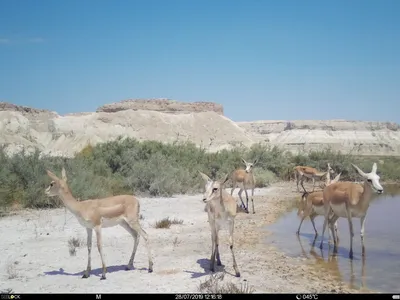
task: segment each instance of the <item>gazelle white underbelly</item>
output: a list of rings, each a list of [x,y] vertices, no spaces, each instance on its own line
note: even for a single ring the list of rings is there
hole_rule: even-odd
[[[110,219],[106,218],[103,217],[101,221],[102,226],[103,228],[112,227],[120,224],[123,220],[123,218],[121,217],[114,218]]]
[[[343,218],[347,218],[347,214],[345,204],[332,204],[331,202],[331,207],[334,213],[338,216]],[[350,208],[352,218],[360,218],[365,214],[353,208]]]
[[[313,206],[313,211],[314,209],[315,214],[319,215],[324,216],[325,212],[323,204],[322,206]]]
[[[215,225],[217,229],[218,230],[223,229],[227,229],[229,228],[229,224],[234,220],[232,218],[228,217],[226,212],[224,213],[222,213],[222,218],[219,218],[215,219]],[[212,221],[209,219],[210,225]]]
[[[106,218],[103,217],[101,220],[101,227],[104,228],[111,227],[115,226],[119,224],[123,221],[123,218],[121,217],[114,218],[110,219]],[[77,218],[79,223],[83,226],[87,228],[94,228],[95,226],[95,225],[92,221],[83,219],[84,218],[78,217]]]
[[[310,174],[303,173],[303,176],[308,178],[311,179],[314,177],[312,176],[314,175]]]

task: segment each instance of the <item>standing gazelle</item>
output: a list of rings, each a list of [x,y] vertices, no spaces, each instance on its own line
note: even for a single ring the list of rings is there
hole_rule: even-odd
[[[249,212],[248,207],[248,201],[249,201],[247,189],[251,189],[251,198],[253,211],[253,215],[255,213],[253,197],[254,197],[255,182],[255,178],[253,172],[253,168],[257,162],[257,158],[252,164],[248,162],[242,158],[241,158],[246,167],[245,169],[238,169],[232,172],[231,177],[232,184],[231,195],[233,195],[233,192],[239,184],[240,191],[239,189],[238,195],[241,201],[243,207],[247,213]],[[244,189],[246,197],[246,204],[245,206],[242,197],[242,193]]]
[[[323,239],[329,216],[332,211],[335,215],[331,221],[334,222],[340,217],[346,218],[348,219],[350,235],[350,246],[349,257],[353,259],[353,241],[354,233],[352,219],[353,217],[360,218],[361,226],[362,255],[365,255],[364,236],[365,222],[371,198],[373,191],[379,194],[383,193],[383,189],[379,181],[380,177],[376,172],[377,170],[377,165],[375,162],[370,173],[365,173],[353,163],[352,165],[361,177],[362,176],[365,180],[363,185],[352,182],[338,182],[330,185],[324,189],[323,193],[325,214],[325,218],[320,246],[321,250],[323,247]],[[335,237],[334,240],[334,251],[337,251],[337,245]]]
[[[312,179],[313,185],[313,192],[315,188],[315,181],[316,179],[321,180],[321,178],[329,172],[329,173],[333,174],[334,172],[329,163],[328,164],[328,171],[326,172],[321,172],[314,168],[307,166],[296,166],[294,169],[295,177],[297,185],[297,191],[301,191],[299,189],[299,182],[303,185],[304,178],[307,178]]]
[[[318,234],[314,221],[315,217],[320,216],[324,216],[325,212],[324,207],[323,195],[323,191],[316,191],[309,193],[305,190],[303,185],[304,192],[299,207],[297,215],[301,217],[301,220],[296,234],[299,235],[302,224],[305,218],[309,216],[313,226],[315,233],[316,238]],[[325,187],[330,185],[339,181],[341,174],[340,172],[333,180],[330,180],[330,173],[328,172],[326,180]],[[337,221],[333,224],[330,223],[331,230],[333,230],[332,227],[333,226],[336,234],[336,238],[338,239],[337,230]],[[332,235],[333,238],[335,235]]]
[[[98,250],[102,261],[102,275],[101,280],[106,279],[106,266],[103,255],[102,246],[102,236],[101,231],[102,227],[110,227],[119,225],[128,231],[132,236],[134,240],[134,244],[132,253],[126,269],[128,270],[133,268],[133,263],[135,255],[139,242],[139,235],[143,237],[145,241],[147,249],[149,263],[148,272],[153,272],[153,263],[147,234],[141,227],[139,223],[139,217],[140,205],[137,199],[131,195],[121,195],[99,199],[81,201],[77,201],[73,196],[67,184],[67,179],[64,167],[62,170],[62,179],[58,178],[54,173],[47,171],[48,176],[53,180],[44,192],[50,197],[58,195],[68,210],[77,218],[79,223],[86,228],[87,232],[88,262],[87,267],[83,274],[82,278],[87,278],[90,276],[91,266],[92,231],[94,230],[96,234]]]
[[[202,177],[206,182],[206,190],[203,196],[203,200],[206,204],[206,210],[208,214],[208,219],[211,231],[212,247],[212,252],[210,262],[210,269],[213,273],[215,270],[215,261],[219,267],[222,265],[219,252],[219,231],[223,223],[227,223],[229,231],[229,241],[233,262],[233,267],[235,271],[236,277],[240,277],[240,273],[236,261],[233,248],[234,219],[235,219],[237,212],[237,204],[235,199],[224,190],[224,185],[229,178],[229,173],[222,180],[216,181],[211,180],[208,176],[203,173],[199,172]]]

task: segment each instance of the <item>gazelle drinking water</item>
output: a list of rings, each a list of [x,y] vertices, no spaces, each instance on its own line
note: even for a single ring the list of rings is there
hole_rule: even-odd
[[[301,220],[296,234],[299,235],[301,226],[305,218],[309,216],[315,231],[315,236],[319,235],[318,234],[314,221],[315,217],[320,216],[324,216],[325,214],[323,196],[323,191],[316,191],[308,193],[305,189],[303,185],[304,192],[302,196],[302,200],[299,207],[298,214],[301,218]],[[328,172],[325,184],[325,187],[330,185],[339,181],[341,174],[340,172],[333,180],[330,180],[330,172]],[[331,226],[331,230],[336,230],[335,231],[337,240],[338,239],[337,230],[337,222],[329,225],[334,226],[334,229]],[[331,167],[328,163],[328,169]],[[333,238],[335,235],[332,235]]]

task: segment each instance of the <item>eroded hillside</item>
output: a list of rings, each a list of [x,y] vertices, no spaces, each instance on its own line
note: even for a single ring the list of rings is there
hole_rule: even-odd
[[[165,142],[189,140],[212,151],[228,148],[241,144],[247,146],[260,141],[286,148],[294,152],[329,147],[347,152],[370,155],[400,155],[400,132],[399,125],[394,123],[350,121],[341,120],[323,121],[272,121],[234,122],[223,115],[223,107],[219,104],[208,102],[185,103],[166,99],[141,100],[127,100],[98,107],[97,112],[68,114],[63,116],[51,111],[20,106],[4,102],[0,103],[0,142],[11,154],[23,147],[29,150],[36,148],[45,153],[53,155],[73,155],[87,145],[110,141],[120,136],[136,138],[140,140],[150,139]]]

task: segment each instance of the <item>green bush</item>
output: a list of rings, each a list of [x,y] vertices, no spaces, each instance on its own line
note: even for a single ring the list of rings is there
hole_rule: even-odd
[[[400,159],[393,157],[379,158],[357,157],[328,150],[295,155],[275,147],[267,147],[257,143],[249,149],[238,147],[231,150],[222,150],[216,153],[209,153],[189,142],[168,144],[152,141],[140,142],[134,139],[124,139],[120,138],[115,141],[93,146],[89,145],[73,158],[49,157],[41,157],[39,151],[29,154],[22,152],[10,157],[6,155],[4,150],[0,148],[0,206],[8,206],[17,203],[25,207],[57,207],[61,202],[57,199],[50,199],[43,193],[50,181],[46,173],[46,168],[59,175],[62,167],[66,168],[69,185],[75,197],[81,199],[96,198],[121,194],[128,194],[158,196],[169,196],[182,193],[193,193],[202,191],[204,184],[197,171],[201,171],[213,178],[220,178],[236,169],[243,167],[241,156],[248,161],[258,160],[254,170],[257,187],[264,187],[277,180],[288,180],[293,177],[293,168],[297,165],[305,165],[315,167],[320,170],[325,170],[328,161],[336,172],[342,172],[341,180],[351,180],[360,179],[350,165],[351,161],[367,172],[371,169],[373,162],[378,162],[378,172],[382,177],[382,181],[400,181]]]

